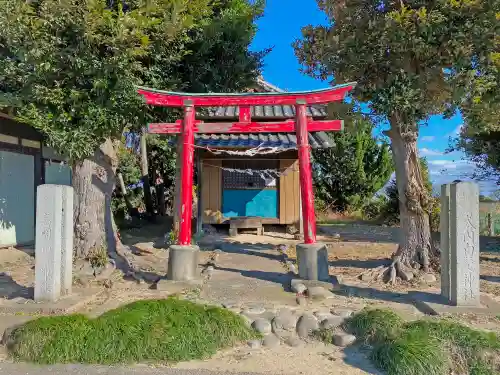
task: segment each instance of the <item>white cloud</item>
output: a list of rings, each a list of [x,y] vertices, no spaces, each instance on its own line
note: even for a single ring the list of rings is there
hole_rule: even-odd
[[[423,156],[442,156],[444,153],[440,151],[426,148],[422,148],[421,150],[420,148],[420,154]]]
[[[454,137],[458,137],[456,136],[460,135],[462,129],[464,125],[465,124],[459,124],[452,132],[445,135],[445,138]]]
[[[431,142],[435,140],[435,136],[424,136],[420,139],[424,142]]]

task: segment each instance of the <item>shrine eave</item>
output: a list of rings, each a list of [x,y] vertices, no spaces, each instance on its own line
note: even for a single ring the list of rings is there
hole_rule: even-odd
[[[241,93],[185,93],[166,91],[145,87],[138,87],[138,93],[144,96],[147,104],[156,106],[177,107],[181,107],[188,103],[197,107],[241,106],[295,105],[298,100],[305,101],[308,105],[315,104],[326,104],[331,102],[340,101],[344,99],[348,92],[355,88],[356,83],[352,82],[331,87],[324,89],[305,91],[287,92],[263,92]]]
[[[278,147],[284,150],[297,150],[297,139],[295,134],[291,133],[258,133],[236,134],[203,134],[195,133],[194,137],[196,146],[204,148],[239,149],[245,149],[259,147]],[[322,132],[308,132],[308,138],[309,144],[312,149],[322,149],[334,147],[335,143],[328,133]],[[169,144],[172,146],[176,145],[178,140],[176,136],[169,140]]]

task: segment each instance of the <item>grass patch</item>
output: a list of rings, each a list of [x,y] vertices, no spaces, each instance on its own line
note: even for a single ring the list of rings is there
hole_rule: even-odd
[[[13,331],[8,349],[11,355],[16,359],[44,364],[67,363],[81,363],[106,364],[148,362],[172,362],[208,358],[219,350],[259,336],[254,330],[247,327],[242,317],[225,309],[197,304],[173,298],[162,300],[139,301],[108,312],[95,319],[89,319],[82,315],[46,317],[31,321]]]
[[[366,310],[349,319],[345,325],[345,329],[356,335],[360,339],[372,346],[371,358],[375,365],[389,375],[442,375],[452,373],[475,375],[500,375],[500,339],[496,334],[484,331],[475,330],[449,320],[423,320],[412,322],[405,322],[390,310],[377,310]]]

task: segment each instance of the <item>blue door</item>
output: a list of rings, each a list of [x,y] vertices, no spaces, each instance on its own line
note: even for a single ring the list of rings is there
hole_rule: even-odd
[[[250,216],[268,218],[278,218],[278,194],[276,189],[266,189],[262,190],[252,189],[223,189],[222,208],[223,216],[227,218],[245,216]]]

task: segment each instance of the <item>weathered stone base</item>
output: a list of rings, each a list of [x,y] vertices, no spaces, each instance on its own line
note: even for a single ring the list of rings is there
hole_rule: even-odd
[[[314,244],[300,244],[296,245],[297,260],[300,278],[306,280],[310,280],[329,281],[328,252],[326,245],[319,243]]]
[[[197,272],[199,248],[198,246],[190,246],[172,245],[169,249],[168,267],[167,274],[167,279],[175,281],[187,281],[196,279],[198,276]]]
[[[61,298],[55,302],[36,302],[22,298],[18,298],[10,300],[3,300],[0,304],[0,313],[7,314],[32,315],[37,315],[41,314],[46,315],[55,315],[72,313],[78,310],[84,306],[90,303],[106,291],[104,288],[86,288],[84,289],[74,290],[72,294]]]
[[[480,315],[486,315],[497,316],[500,312],[500,303],[499,303],[487,295],[481,295],[480,301],[481,301],[480,306],[472,307],[474,306],[456,306],[450,305],[448,301],[441,295],[421,292],[415,292],[409,292],[408,294],[412,299],[416,307],[425,314],[432,315],[459,314],[470,313]]]

